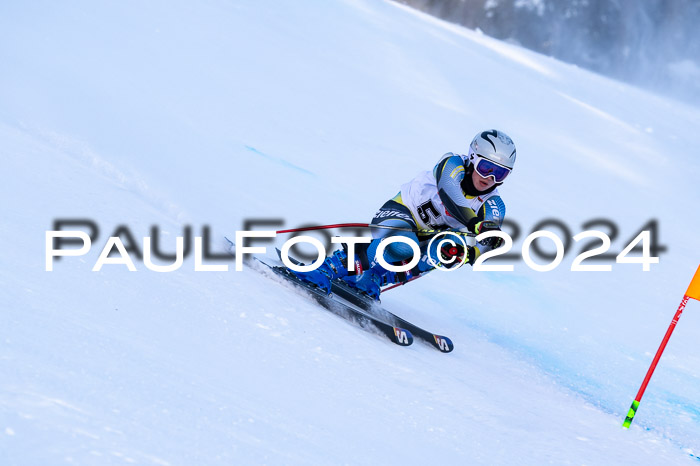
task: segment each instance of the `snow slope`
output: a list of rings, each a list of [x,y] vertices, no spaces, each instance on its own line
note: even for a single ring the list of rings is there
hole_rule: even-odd
[[[1,4],[0,9],[0,167],[2,174],[0,376],[0,456],[2,464],[390,464],[456,461],[460,464],[693,464],[700,449],[699,302],[688,305],[629,432],[619,427],[661,338],[699,262],[698,235],[700,111],[415,12],[388,1],[230,2],[213,0],[190,5],[159,2]],[[420,344],[401,349],[328,313],[294,291],[276,285],[253,271],[195,272],[192,256],[176,273],[156,273],[136,260],[137,273],[116,264],[91,272],[109,233],[125,224],[138,240],[157,224],[163,249],[174,251],[174,239],[190,224],[196,236],[209,224],[217,245],[251,218],[283,218],[286,225],[366,221],[406,181],[449,151],[464,152],[474,133],[493,126],[509,133],[519,147],[517,169],[502,190],[511,218],[527,233],[543,218],[560,218],[576,235],[591,218],[612,219],[621,230],[610,251],[619,252],[649,219],[658,219],[660,242],[668,248],[648,273],[638,265],[614,264],[612,272],[576,273],[568,271],[578,245],[553,272],[540,273],[515,260],[515,272],[431,274],[384,297],[386,307],[420,325],[452,337],[457,349],[447,356]],[[100,236],[87,256],[58,260],[53,272],[45,272],[45,234],[59,218],[88,218],[100,225]]]

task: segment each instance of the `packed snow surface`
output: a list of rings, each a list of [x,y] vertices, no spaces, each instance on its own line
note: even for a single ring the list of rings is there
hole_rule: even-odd
[[[126,2],[4,2],[0,7],[0,196],[2,200],[0,279],[0,461],[3,465],[50,464],[590,464],[696,464],[700,448],[700,302],[689,302],[629,430],[620,425],[698,263],[700,111],[388,2],[364,0],[295,2]],[[206,265],[229,265],[229,272],[196,272],[193,253],[175,273],[152,272],[135,256],[135,273],[116,263],[91,271],[110,235],[123,225],[139,247],[154,225],[161,249],[170,253],[188,225],[197,237],[209,226],[212,252],[223,253],[223,235],[233,235],[252,219],[282,219],[279,227],[365,221],[406,182],[450,151],[464,153],[473,135],[489,127],[506,131],[519,147],[516,169],[501,189],[509,218],[520,227],[512,252],[519,254],[525,237],[544,219],[558,219],[567,229],[544,227],[572,243],[561,264],[551,272],[537,272],[516,256],[513,272],[436,272],[382,296],[387,309],[455,341],[455,351],[444,355],[419,342],[405,349],[330,314],[303,295],[248,268],[236,273],[231,260],[205,260]],[[88,254],[55,260],[52,273],[45,270],[45,235],[57,219],[88,219],[100,228]],[[610,272],[572,272],[569,267],[584,245],[570,238],[590,228],[613,236]],[[640,264],[616,264],[613,259],[650,220],[656,220],[660,262],[644,273]]]

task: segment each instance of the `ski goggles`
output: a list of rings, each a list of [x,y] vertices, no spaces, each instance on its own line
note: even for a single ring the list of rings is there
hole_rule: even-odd
[[[474,169],[481,177],[485,178],[492,176],[497,183],[501,182],[511,173],[511,169],[497,164],[489,160],[483,158],[477,155],[474,161]]]

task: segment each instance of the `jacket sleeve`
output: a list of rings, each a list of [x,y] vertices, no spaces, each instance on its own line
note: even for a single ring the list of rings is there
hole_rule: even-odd
[[[477,213],[478,221],[485,220],[489,220],[494,222],[501,228],[505,215],[505,205],[500,196],[495,195],[488,198],[479,209]],[[493,249],[493,243],[488,239],[475,244],[477,258],[482,254]]]
[[[477,213],[478,220],[489,220],[495,222],[499,227],[502,226],[506,211],[505,205],[502,199],[499,195],[493,195],[487,199]]]
[[[438,163],[433,170],[436,179],[439,197],[445,208],[449,214],[466,227],[469,221],[478,215],[468,206],[461,187],[461,183],[465,176],[465,169],[462,157],[448,152]]]

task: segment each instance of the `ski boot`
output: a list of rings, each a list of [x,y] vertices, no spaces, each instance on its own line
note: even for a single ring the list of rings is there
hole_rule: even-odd
[[[381,292],[381,286],[391,284],[397,282],[397,274],[386,270],[376,262],[372,267],[365,271],[360,275],[343,277],[343,280],[351,286],[372,299],[379,301],[379,296]]]
[[[299,272],[289,269],[290,272],[303,281],[316,286],[320,289],[329,294],[331,293],[331,282],[333,279],[346,277],[348,275],[347,266],[347,256],[344,250],[337,250],[330,256],[316,269],[308,272]]]

